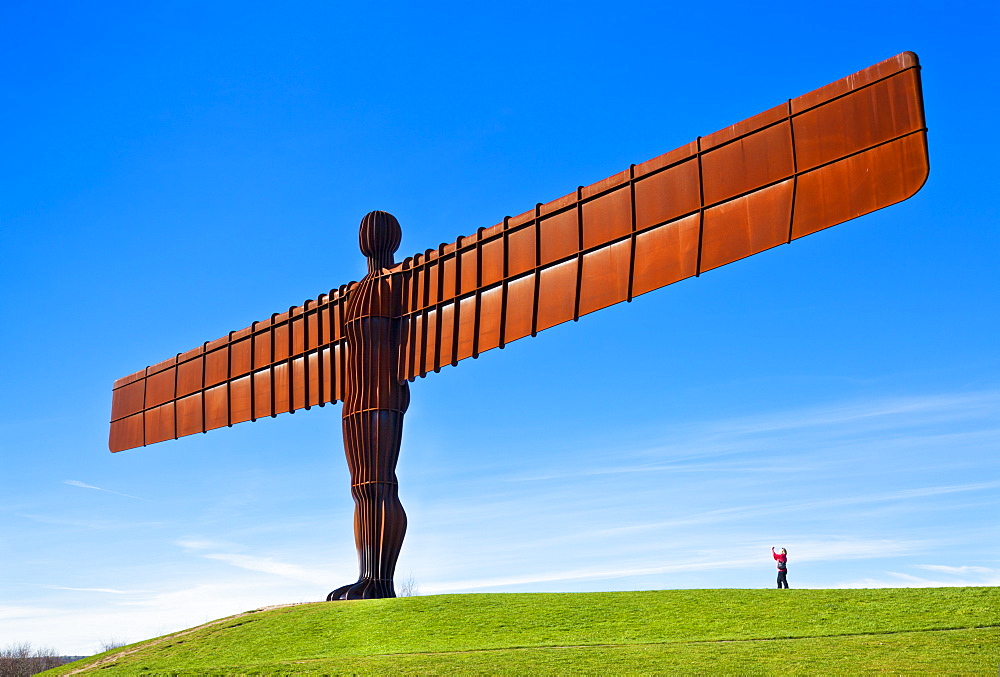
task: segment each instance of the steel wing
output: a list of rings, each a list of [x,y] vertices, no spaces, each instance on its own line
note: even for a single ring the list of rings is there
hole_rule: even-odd
[[[906,52],[617,174],[451,243],[409,258],[392,271],[402,278],[406,303],[399,378],[408,380],[606,307],[902,201],[920,190],[929,168],[917,55]]]

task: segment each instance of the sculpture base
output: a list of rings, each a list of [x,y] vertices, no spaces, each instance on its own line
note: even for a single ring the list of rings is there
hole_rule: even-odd
[[[392,579],[362,579],[355,583],[349,584],[338,588],[328,594],[326,601],[332,601],[366,599],[396,598]]]

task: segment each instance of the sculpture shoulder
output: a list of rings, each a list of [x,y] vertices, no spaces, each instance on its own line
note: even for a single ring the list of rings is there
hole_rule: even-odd
[[[400,281],[393,276],[376,273],[369,273],[357,283],[351,292],[348,301],[346,316],[347,321],[368,317],[381,317],[398,318],[402,313],[401,304]]]

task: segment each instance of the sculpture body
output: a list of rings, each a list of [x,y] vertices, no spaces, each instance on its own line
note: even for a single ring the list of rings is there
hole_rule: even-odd
[[[109,449],[119,451],[290,411],[342,401],[344,441],[355,505],[355,535],[360,567],[359,581],[333,590],[327,599],[394,597],[392,577],[406,527],[395,474],[410,381],[540,331],[786,243],[907,199],[919,190],[930,172],[917,55],[905,52],[671,151],[467,236],[393,263],[401,232],[395,218],[384,212],[370,212],[361,223],[360,245],[369,262],[368,274],[363,278],[116,381],[113,396]]]
[[[403,417],[409,403],[409,384],[398,380],[399,295],[386,271],[393,263],[392,256],[400,241],[400,227],[395,218],[384,212],[371,212],[362,221],[360,232],[361,249],[369,260],[369,272],[352,291],[346,307],[345,325],[348,350],[347,378],[349,389],[343,405],[343,437],[355,506],[354,529],[360,572],[359,581],[332,591],[327,600],[395,597],[393,576],[406,528],[406,516],[398,497],[398,486],[395,470],[401,443]]]

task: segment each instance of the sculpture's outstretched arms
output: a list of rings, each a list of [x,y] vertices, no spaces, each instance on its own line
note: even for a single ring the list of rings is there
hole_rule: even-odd
[[[114,383],[109,450],[116,452],[280,413],[343,400],[345,395],[346,357],[344,322],[345,300],[352,283],[238,331],[123,378]]]
[[[929,170],[918,61],[914,53],[904,53],[594,184],[447,245],[409,258],[390,272],[401,281],[405,295],[399,379],[411,379],[561,323],[885,207],[910,197],[923,185]]]
[[[457,241],[412,257],[386,271],[388,285],[402,295],[397,379],[406,381],[561,323],[904,200],[921,188],[929,170],[917,56],[909,51],[615,175]],[[346,356],[343,321],[348,285],[300,306],[115,382],[109,447],[117,451],[345,398]]]

